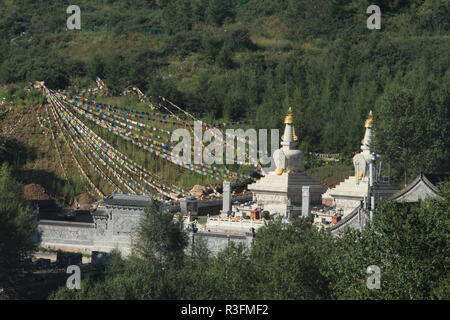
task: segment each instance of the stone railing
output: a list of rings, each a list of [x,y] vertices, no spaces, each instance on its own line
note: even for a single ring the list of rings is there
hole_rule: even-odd
[[[206,228],[221,228],[225,229],[229,228],[234,229],[248,229],[253,228],[257,229],[265,225],[265,220],[257,220],[247,219],[233,218],[229,218],[208,218],[206,225]]]

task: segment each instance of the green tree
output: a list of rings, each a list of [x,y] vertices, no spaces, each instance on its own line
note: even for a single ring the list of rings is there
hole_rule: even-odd
[[[290,225],[277,220],[269,222],[269,224],[258,231],[252,252],[253,267],[258,280],[254,283],[256,290],[255,295],[261,299],[326,299],[330,297],[330,291],[328,287],[328,281],[325,275],[325,270],[327,258],[333,249],[332,238],[327,232],[319,231],[312,225],[311,217],[294,219]]]
[[[386,201],[375,211],[373,223],[371,227],[362,231],[350,230],[337,241],[334,253],[329,260],[329,275],[334,298],[343,299],[448,299],[450,294],[448,282],[448,274],[450,251],[449,247],[450,213],[448,209],[450,184],[448,182],[441,187],[446,191],[441,193],[443,198],[423,201],[416,205]],[[377,265],[381,271],[381,289],[367,289],[366,282],[368,277],[367,268],[372,265]]]
[[[7,152],[7,148],[6,143],[7,145],[7,139],[5,137],[1,136],[0,137],[0,159],[4,160],[3,159],[4,155],[3,154]]]
[[[225,46],[220,50],[220,51],[216,59],[216,62],[221,68],[228,69],[232,68],[234,64],[232,58],[232,52],[229,47]]]
[[[0,288],[4,289],[6,295],[14,297],[21,294],[16,289],[14,285],[18,280],[22,272],[27,265],[24,259],[28,258],[35,247],[33,240],[36,230],[36,223],[31,210],[25,203],[23,199],[23,186],[12,178],[11,170],[7,164],[3,164],[0,169],[0,267]]]
[[[146,259],[156,259],[162,266],[167,265],[175,265],[183,260],[184,251],[188,243],[186,231],[182,230],[182,223],[178,220],[175,221],[172,215],[163,208],[160,203],[153,201],[151,205],[145,209],[145,211],[137,230],[137,238],[133,248],[137,255]]]
[[[251,299],[255,298],[255,284],[258,283],[258,275],[255,273],[249,253],[243,245],[236,245],[231,242],[228,247],[217,255],[213,260],[203,276],[198,280],[201,284],[196,284],[204,290],[200,295],[199,299]]]
[[[69,290],[64,286],[51,295],[49,299],[58,300],[98,300],[96,299],[105,300],[126,300],[170,298],[164,295],[164,276],[159,273],[155,267],[154,260],[145,260],[139,257],[132,255],[124,259],[118,251],[113,251],[108,258],[104,270],[99,270],[101,273],[92,275],[82,281],[80,290]]]
[[[150,206],[146,208],[139,224],[136,237],[131,255],[124,259],[115,251],[108,259],[105,270],[99,276],[86,279],[82,282],[80,291],[74,293],[64,287],[60,289],[50,298],[58,300],[63,299],[175,299],[183,294],[180,281],[183,274],[182,269],[185,264],[184,259],[184,251],[187,245],[187,238],[185,233],[181,228],[181,221],[174,221],[173,216],[164,210],[159,202],[154,201]]]
[[[323,0],[289,0],[286,17],[289,22],[288,28],[290,36],[295,39],[306,39],[331,34],[333,30],[337,30],[336,26],[339,21],[337,16],[334,13],[334,7],[331,1]]]
[[[448,160],[450,156],[450,115],[448,106],[450,102],[450,89],[441,87],[430,81],[419,83],[419,80],[409,81],[391,86],[381,98],[376,107],[374,132],[375,136],[375,147],[377,151],[385,156],[392,166],[399,168],[407,168],[416,174],[421,171],[428,172],[447,172],[450,168],[450,164]]]
[[[208,5],[206,9],[206,16],[207,22],[213,25],[218,26],[222,25],[222,24],[227,17],[233,16],[233,13],[231,9],[233,4],[231,0],[209,0]]]

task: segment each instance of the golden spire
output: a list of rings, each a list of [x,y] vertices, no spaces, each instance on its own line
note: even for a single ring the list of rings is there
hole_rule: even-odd
[[[365,127],[368,128],[372,128],[373,124],[373,119],[372,110],[370,110],[369,115],[365,122]]]
[[[286,115],[284,123],[287,124],[293,124],[294,120],[294,115],[292,111],[292,109],[293,108],[289,107],[287,115]]]
[[[298,141],[298,138],[295,133],[295,129],[293,125],[294,121],[294,115],[291,107],[289,107],[287,115],[286,115],[284,123],[292,126],[292,130],[291,133],[293,141]],[[284,135],[280,138],[284,141]]]

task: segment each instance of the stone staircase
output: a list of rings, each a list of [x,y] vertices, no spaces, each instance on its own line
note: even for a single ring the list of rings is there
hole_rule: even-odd
[[[369,186],[368,179],[364,178],[358,181],[355,176],[350,176],[342,182],[333,188],[329,189],[326,193],[332,196],[337,195],[343,195],[353,197],[363,197],[367,195],[368,190]]]

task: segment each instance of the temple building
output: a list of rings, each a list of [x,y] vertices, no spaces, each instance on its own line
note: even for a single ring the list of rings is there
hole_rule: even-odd
[[[438,187],[438,184],[450,178],[450,174],[428,174],[422,173],[417,177],[408,185],[403,189],[399,191],[392,196],[392,199],[399,202],[415,203],[428,198],[440,198]]]
[[[302,151],[298,149],[298,141],[293,124],[295,119],[290,107],[288,113],[284,120],[285,128],[281,143],[282,147],[273,153],[273,158],[276,165],[276,170],[268,173],[258,181],[248,186],[248,190],[252,191],[254,200],[259,208],[270,213],[284,217],[292,217],[302,214],[302,203],[304,213],[310,210],[305,210],[309,205],[320,204],[321,200],[321,195],[325,189],[316,180],[304,173],[304,155]],[[303,203],[306,198],[308,203]]]
[[[333,188],[328,189],[322,196],[322,203],[327,206],[336,208],[341,210],[344,216],[352,211],[362,203],[360,202],[369,195],[370,181],[370,166],[373,156],[370,150],[370,145],[372,137],[372,133],[373,119],[371,111],[368,118],[365,122],[365,133],[361,147],[361,152],[356,154],[353,158],[353,160],[355,175],[351,176]],[[387,183],[378,180],[374,187],[377,197],[377,202],[389,197],[400,189]]]

